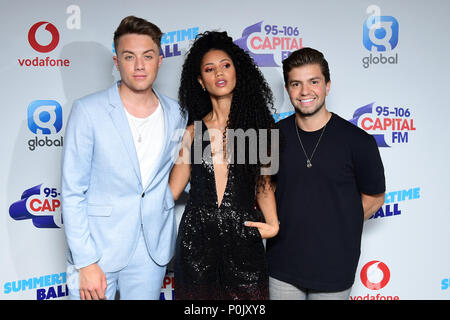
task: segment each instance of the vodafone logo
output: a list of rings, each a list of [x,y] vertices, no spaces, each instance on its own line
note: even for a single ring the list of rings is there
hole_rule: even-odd
[[[361,271],[360,276],[362,282],[368,289],[373,290],[377,290],[381,289],[386,286],[390,279],[390,271],[386,264],[380,261],[375,260],[369,262],[365,264]]]
[[[52,23],[45,21],[41,21],[32,25],[28,32],[28,41],[31,47],[36,51],[40,53],[48,53],[54,50],[58,46],[60,39],[60,34],[57,28]],[[70,60],[67,58],[56,58],[49,56],[38,55],[34,57],[20,57],[17,59],[20,67],[29,67],[34,68],[39,67],[43,67],[47,68],[52,67],[70,67]]]
[[[28,33],[28,40],[32,48],[37,51],[41,53],[46,53],[51,51],[55,49],[59,42],[60,36],[57,28],[52,24],[45,21],[41,21],[34,24],[30,29]],[[42,25],[46,25],[45,28],[51,35],[51,40],[49,44],[45,45],[40,44],[36,39],[36,32]]]

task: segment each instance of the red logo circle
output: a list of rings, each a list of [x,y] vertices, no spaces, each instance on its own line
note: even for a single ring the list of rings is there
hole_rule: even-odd
[[[378,290],[386,286],[390,279],[390,271],[386,264],[382,262],[374,260],[375,261],[368,262],[362,269],[360,275],[361,280],[364,285],[369,289],[374,290]],[[382,277],[380,277],[380,272],[382,273]],[[377,281],[373,283],[371,280]]]
[[[28,33],[28,40],[33,49],[34,49],[39,52],[44,53],[49,52],[55,49],[59,42],[59,33],[57,29],[54,25],[50,23],[45,21],[41,21],[34,24],[30,29]],[[37,29],[43,24],[47,24],[45,28],[45,30],[49,31],[51,34],[52,38],[51,42],[47,45],[44,46],[38,43],[35,36],[36,36]]]

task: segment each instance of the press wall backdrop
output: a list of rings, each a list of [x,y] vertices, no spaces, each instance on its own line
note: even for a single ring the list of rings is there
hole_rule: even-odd
[[[293,110],[283,86],[281,61],[296,49],[309,46],[324,52],[330,66],[332,85],[327,101],[328,108],[376,137],[384,164],[387,187],[385,204],[364,226],[361,257],[351,294],[351,299],[450,299],[450,203],[448,193],[450,155],[448,121],[450,117],[448,73],[450,69],[448,39],[450,2],[446,0],[376,1],[355,0],[289,1],[134,0],[58,1],[1,0],[0,25],[2,32],[2,47],[0,54],[1,139],[0,232],[0,299],[67,299],[65,252],[67,247],[61,217],[60,188],[61,155],[67,119],[74,99],[107,87],[119,79],[113,64],[113,33],[123,17],[133,15],[145,18],[160,26],[165,34],[162,40],[163,61],[155,86],[163,94],[176,98],[184,55],[197,34],[207,30],[227,31],[239,45],[251,54],[271,86],[275,97],[276,119],[287,117]],[[173,273],[169,270],[161,290],[161,299],[173,299]],[[179,222],[185,204],[181,200],[175,208]]]

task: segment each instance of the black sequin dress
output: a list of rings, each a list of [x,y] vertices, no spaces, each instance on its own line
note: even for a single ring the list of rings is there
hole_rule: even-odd
[[[258,228],[244,226],[244,221],[261,221],[261,216],[255,209],[255,182],[245,174],[244,166],[237,164],[229,164],[228,177],[223,198],[219,207],[216,191],[214,171],[210,149],[204,149],[210,145],[209,141],[200,141],[203,134],[207,128],[202,121],[202,136],[196,134],[191,149],[191,170],[189,198],[180,223],[177,239],[174,266],[174,280],[175,300],[191,300],[195,299],[208,300],[233,300],[237,299],[254,300],[268,299],[268,273],[264,246]],[[194,149],[196,144],[202,151],[201,163],[195,164],[194,159]]]

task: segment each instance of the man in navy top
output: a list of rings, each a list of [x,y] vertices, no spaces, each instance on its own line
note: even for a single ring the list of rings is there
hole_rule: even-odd
[[[277,236],[267,241],[267,251],[270,276],[270,299],[348,299],[354,280],[360,254],[361,237],[364,220],[369,218],[384,204],[385,180],[383,166],[375,139],[366,132],[335,114],[327,110],[325,100],[331,85],[328,63],[321,52],[311,48],[303,48],[293,53],[282,62],[286,90],[295,109],[295,114],[279,122],[281,145],[279,170],[276,178],[277,184],[276,190],[277,210],[280,222],[280,230]]]

